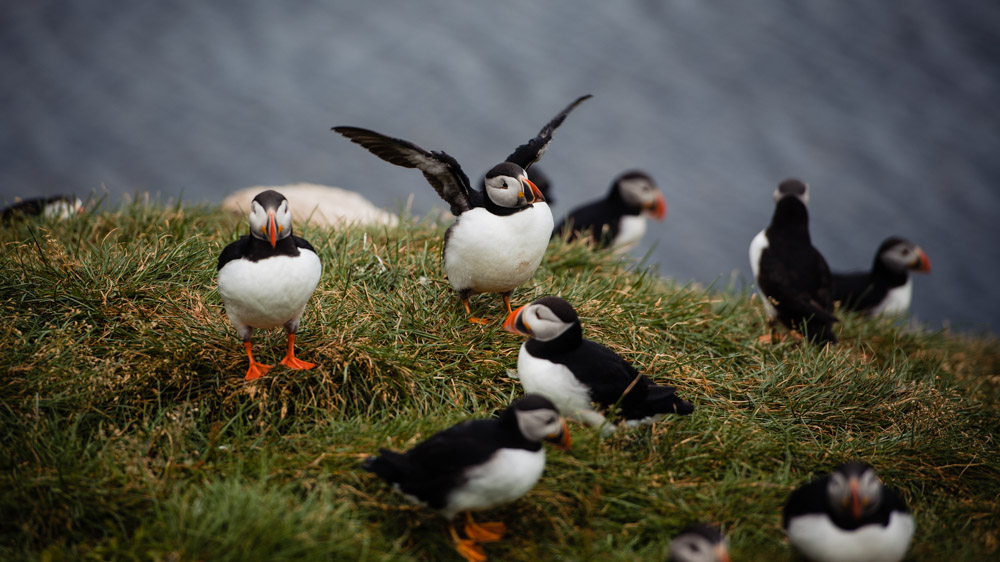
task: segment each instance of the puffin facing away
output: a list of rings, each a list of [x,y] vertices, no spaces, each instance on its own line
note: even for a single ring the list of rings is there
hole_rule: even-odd
[[[518,374],[525,391],[545,396],[557,406],[562,414],[595,427],[602,426],[607,410],[617,405],[617,415],[628,426],[649,424],[670,413],[690,414],[694,408],[692,404],[677,397],[673,387],[656,385],[613,351],[600,344],[583,338],[579,317],[571,305],[560,297],[541,298],[512,312],[504,322],[504,331],[531,336],[521,347],[518,358]]]
[[[9,222],[19,217],[40,216],[46,218],[66,219],[74,215],[80,214],[85,210],[83,202],[75,196],[62,194],[44,197],[38,197],[21,200],[0,210],[0,221]]]
[[[570,448],[570,438],[568,429],[555,407],[548,399],[537,395],[528,395],[515,401],[496,418],[465,421],[431,436],[408,451],[400,453],[382,449],[377,456],[368,458],[361,467],[379,476],[410,501],[437,511],[449,521],[451,535],[460,554],[468,561],[479,562],[487,559],[479,543],[494,542],[500,539],[507,530],[500,522],[478,524],[473,521],[471,511],[483,510],[516,500],[532,489],[542,474],[545,464],[545,451],[541,441],[549,441],[564,449]],[[460,538],[452,521],[461,511],[467,513],[464,529],[467,539]]]
[[[592,96],[586,95],[574,101],[542,128],[537,136],[519,147],[502,162],[487,172],[482,191],[472,188],[468,178],[456,160],[444,152],[431,152],[407,141],[386,136],[373,131],[352,127],[333,127],[336,131],[386,161],[403,167],[418,168],[436,191],[449,204],[456,221],[446,230],[443,253],[443,265],[448,280],[458,293],[470,321],[481,323],[486,321],[472,316],[468,300],[475,293],[500,293],[508,314],[513,289],[528,281],[540,264],[547,246],[553,223],[552,214],[541,192],[528,178],[527,169],[541,157],[551,142],[553,133],[576,106]]]
[[[307,241],[292,234],[292,218],[287,199],[277,191],[267,190],[260,193],[253,199],[249,216],[250,232],[224,248],[218,259],[218,278],[219,292],[230,320],[243,340],[250,364],[245,379],[253,380],[265,374],[271,367],[255,361],[251,351],[251,339],[255,329],[267,329],[282,325],[288,334],[286,355],[280,363],[291,369],[312,369],[315,365],[294,357],[294,339],[303,312],[320,279],[322,268],[320,261],[313,248]]]
[[[663,195],[651,177],[642,171],[635,170],[624,173],[615,179],[608,194],[605,198],[574,209],[554,228],[553,237],[565,235],[570,241],[587,233],[599,249],[608,247],[617,251],[625,251],[639,242],[646,230],[646,215],[662,221],[665,216],[667,208]]]
[[[781,182],[774,194],[775,208],[770,225],[755,236],[749,248],[749,258],[758,291],[772,324],[776,321],[793,330],[803,331],[812,342],[821,344],[837,342],[832,325],[838,321],[833,314],[832,278],[827,262],[811,243],[808,225],[808,186],[795,178]]]
[[[841,303],[842,308],[869,315],[890,314],[903,314],[908,311],[912,296],[912,283],[908,272],[929,272],[931,268],[929,259],[922,249],[906,239],[894,236],[885,239],[876,253],[871,272],[858,272],[832,275],[834,300]]]
[[[807,558],[815,562],[897,562],[903,559],[911,540],[916,525],[903,499],[880,481],[872,467],[862,462],[853,461],[837,466],[831,474],[812,481],[793,491],[784,507],[783,524],[792,545]]]
[[[694,523],[681,530],[673,539],[670,545],[670,552],[668,562],[730,562],[727,539],[718,527],[702,523]]]

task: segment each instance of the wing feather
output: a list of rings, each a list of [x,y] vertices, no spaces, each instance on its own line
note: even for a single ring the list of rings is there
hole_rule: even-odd
[[[514,152],[507,157],[506,161],[516,164],[525,170],[540,159],[551,143],[553,133],[562,123],[571,111],[582,102],[593,96],[589,94],[578,98],[566,107],[547,124],[543,127],[537,136],[526,143],[516,148]]]

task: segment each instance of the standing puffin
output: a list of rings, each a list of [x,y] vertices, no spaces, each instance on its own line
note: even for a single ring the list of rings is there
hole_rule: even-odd
[[[814,480],[793,491],[784,507],[783,526],[793,546],[807,558],[815,562],[898,562],[904,557],[914,532],[914,521],[903,499],[880,481],[872,467],[862,462],[853,461],[837,466],[831,474]]]
[[[782,182],[774,193],[775,209],[770,225],[755,236],[749,248],[749,257],[758,292],[772,323],[779,321],[787,327],[805,333],[813,343],[836,343],[837,339],[833,332],[833,324],[839,320],[833,315],[833,295],[831,274],[827,262],[811,242],[808,225],[808,186],[797,179],[789,179]]]
[[[62,194],[44,197],[38,197],[21,200],[0,210],[0,221],[9,222],[18,217],[39,216],[46,218],[66,219],[74,215],[82,213],[85,209],[82,200],[72,195]]]
[[[671,541],[668,562],[730,562],[727,540],[721,530],[717,526],[701,523],[695,523],[683,528]]]
[[[624,251],[637,244],[646,231],[646,215],[662,221],[665,216],[667,208],[663,195],[650,176],[642,171],[633,170],[624,173],[615,179],[608,194],[605,198],[574,209],[554,228],[553,237],[566,236],[569,241],[588,233],[598,248],[609,247],[613,250]]]
[[[871,272],[833,274],[833,297],[846,310],[857,311],[868,315],[891,314],[902,314],[908,311],[912,296],[912,284],[908,271],[929,272],[931,268],[929,259],[922,249],[911,242],[902,238],[893,236],[886,239],[877,250]]]
[[[564,299],[549,296],[541,298],[512,312],[504,322],[504,331],[531,336],[521,347],[518,358],[518,374],[525,391],[546,396],[557,406],[562,414],[595,427],[603,425],[607,409],[617,405],[617,414],[628,427],[652,423],[668,413],[690,414],[694,408],[692,404],[677,397],[673,387],[658,386],[613,351],[600,344],[583,338],[579,318],[573,307]]]
[[[219,292],[230,320],[242,338],[250,363],[245,380],[254,380],[266,373],[271,367],[255,361],[251,351],[251,339],[255,329],[267,329],[282,325],[287,333],[287,354],[280,363],[291,369],[312,369],[315,365],[294,357],[294,339],[303,312],[320,279],[322,268],[320,261],[312,246],[305,240],[292,234],[292,217],[288,202],[282,194],[273,190],[265,190],[252,199],[249,217],[250,233],[225,247],[218,259],[218,280]]]
[[[469,302],[471,295],[479,293],[500,293],[508,314],[513,289],[528,281],[540,264],[548,243],[553,224],[552,213],[541,192],[528,178],[527,169],[541,157],[551,142],[553,132],[576,106],[592,96],[586,95],[574,101],[542,128],[537,136],[519,147],[502,162],[487,172],[483,191],[472,188],[468,178],[454,158],[443,152],[431,152],[407,141],[386,136],[373,131],[352,127],[333,127],[336,131],[386,161],[403,167],[418,168],[436,191],[449,204],[456,221],[446,230],[443,253],[443,263],[447,279],[457,291],[470,321],[484,323],[484,319],[472,317]]]
[[[496,418],[465,421],[431,436],[408,451],[401,453],[380,449],[378,456],[368,458],[361,467],[379,476],[409,500],[435,510],[449,521],[451,535],[458,551],[466,560],[480,562],[487,559],[479,543],[498,541],[507,530],[500,522],[478,524],[473,521],[471,511],[483,510],[516,500],[532,489],[542,474],[545,464],[545,450],[541,442],[549,441],[566,450],[570,445],[569,431],[554,405],[546,398],[536,395],[527,395],[514,402]],[[452,521],[461,511],[466,513],[464,529],[467,539],[460,538]]]

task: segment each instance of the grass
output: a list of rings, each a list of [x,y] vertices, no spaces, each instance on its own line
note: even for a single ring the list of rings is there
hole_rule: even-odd
[[[259,382],[243,383],[247,357],[225,315],[215,285],[215,261],[222,247],[246,228],[243,220],[203,207],[136,202],[61,222],[18,223],[0,230],[0,551],[1,559],[216,560],[457,560],[440,517],[406,503],[358,465],[379,447],[404,448],[462,419],[491,414],[522,393],[512,374],[521,340],[500,330],[500,298],[475,296],[472,312],[495,320],[487,326],[469,325],[439,266],[443,224],[405,219],[398,228],[297,229],[318,249],[325,271],[296,338],[298,355],[321,366],[305,373],[276,368]],[[507,522],[510,536],[484,548],[496,560],[664,560],[671,535],[693,519],[724,523],[738,561],[792,557],[780,527],[781,506],[791,489],[847,458],[866,459],[907,499],[917,517],[911,560],[981,560],[997,553],[1000,542],[1000,343],[991,336],[961,336],[846,316],[838,329],[842,344],[826,351],[792,342],[762,347],[763,313],[745,291],[710,291],[666,282],[634,263],[556,240],[533,281],[513,294],[518,305],[547,294],[559,294],[577,306],[586,336],[608,345],[697,405],[695,414],[601,438],[594,429],[573,425],[574,450],[550,452],[543,480],[525,497],[480,517]],[[282,331],[256,336],[255,357],[272,365],[284,354]]]

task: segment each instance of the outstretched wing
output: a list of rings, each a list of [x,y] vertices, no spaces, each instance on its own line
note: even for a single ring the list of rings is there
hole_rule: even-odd
[[[428,151],[408,141],[391,137],[363,128],[339,126],[332,129],[385,161],[402,167],[419,169],[441,198],[449,204],[452,214],[457,216],[475,206],[470,197],[471,186],[468,178],[454,158],[443,152]]]
[[[516,164],[525,170],[541,158],[551,142],[554,131],[559,127],[570,112],[578,105],[593,96],[589,94],[580,97],[570,104],[548,123],[541,130],[537,136],[526,143],[518,147],[512,154],[507,157],[506,161]]]

